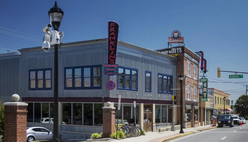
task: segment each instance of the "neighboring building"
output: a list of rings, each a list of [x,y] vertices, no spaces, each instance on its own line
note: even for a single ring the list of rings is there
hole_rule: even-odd
[[[214,88],[210,88],[214,90],[214,114],[216,115],[220,115],[225,113],[228,114],[232,113],[231,104],[231,95],[222,91],[218,90]],[[224,102],[224,98],[225,96],[226,100]],[[225,106],[225,110],[224,112],[224,108]]]
[[[179,102],[179,92],[174,89],[179,87],[178,78],[179,72],[185,75],[184,87],[189,85],[189,90],[183,89],[185,95],[189,92],[189,98],[186,99],[186,104],[190,106],[191,113],[189,115],[193,127],[198,118],[193,116],[198,115],[197,109],[199,99],[197,89],[194,88],[198,86],[198,65],[186,57],[190,57],[197,61],[200,59],[197,55],[186,48],[184,54],[179,55],[179,58],[166,55],[147,49],[119,41],[117,48],[117,60],[116,62],[119,66],[118,75],[110,77],[104,74],[104,64],[107,64],[108,50],[107,52],[108,39],[93,40],[68,43],[64,43],[59,46],[58,76],[59,78],[59,112],[60,134],[62,134],[62,138],[89,138],[91,133],[98,132],[102,132],[102,110],[103,102],[112,101],[117,109],[118,102],[118,95],[122,96],[120,114],[118,119],[123,122],[134,123],[134,115],[136,115],[136,122],[147,131],[155,131],[160,127],[170,126],[172,119],[172,95],[177,95],[177,102]],[[0,86],[0,99],[5,101],[11,101],[11,95],[15,93],[20,94],[21,100],[28,103],[28,126],[33,126],[35,125],[44,126],[52,130],[51,122],[41,123],[41,118],[53,118],[53,60],[54,54],[52,49],[48,52],[44,52],[41,47],[35,47],[31,48],[19,49],[20,54],[0,57],[0,75],[1,79]],[[110,91],[106,87],[106,83],[110,80],[116,81],[116,88]],[[136,101],[136,113],[134,113],[133,101]],[[188,62],[190,70],[186,70]],[[157,128],[156,123],[160,125]]]
[[[187,124],[186,128],[187,127],[192,127],[199,126],[199,110],[198,112],[199,104],[199,93],[198,89],[199,83],[199,63],[200,57],[195,53],[185,46],[177,46],[175,47],[168,48],[157,50],[157,51],[168,55],[175,56],[178,58],[177,67],[177,73],[176,77],[178,77],[181,73],[184,77],[183,84],[182,83],[183,98],[184,102],[183,105],[184,107],[183,112],[184,116],[184,120]],[[177,91],[177,97],[176,95],[177,100],[176,105],[181,106],[180,101],[180,83],[178,79],[177,80]],[[177,107],[177,124],[180,124],[180,116],[181,114],[180,107]]]

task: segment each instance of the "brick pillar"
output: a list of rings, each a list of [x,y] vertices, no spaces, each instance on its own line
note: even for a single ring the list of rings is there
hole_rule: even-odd
[[[7,102],[3,104],[5,108],[4,113],[4,142],[24,142],[26,141],[26,137],[27,119],[27,111],[26,106],[27,108],[28,104],[23,102]]]
[[[111,134],[115,133],[115,108],[114,106],[113,108],[114,104],[110,102],[107,102],[102,109],[103,109],[103,133],[102,135],[104,138],[108,138],[110,135]]]

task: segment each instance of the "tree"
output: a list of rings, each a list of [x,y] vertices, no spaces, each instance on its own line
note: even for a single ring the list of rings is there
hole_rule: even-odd
[[[4,136],[4,107],[1,101],[0,102],[0,135]],[[2,137],[2,139],[3,139],[3,138]]]
[[[247,110],[248,106],[248,105],[246,105],[248,102],[248,96],[246,95],[241,95],[238,99],[235,104],[236,112],[240,114],[240,116],[244,116],[247,120],[248,116],[248,108]]]

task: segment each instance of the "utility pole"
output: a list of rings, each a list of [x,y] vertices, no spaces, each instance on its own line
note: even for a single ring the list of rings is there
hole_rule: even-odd
[[[246,85],[246,90],[245,103],[245,113],[244,117],[246,117],[247,111],[247,91],[248,85]]]

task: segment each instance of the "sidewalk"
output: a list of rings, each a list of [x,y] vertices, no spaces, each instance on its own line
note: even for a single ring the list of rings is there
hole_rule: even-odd
[[[145,136],[134,137],[123,139],[118,140],[114,139],[110,139],[100,140],[100,139],[92,141],[93,142],[111,141],[112,142],[157,142],[161,141],[165,139],[169,139],[175,137],[179,137],[181,136],[190,134],[198,132],[204,130],[216,128],[217,127],[213,127],[210,125],[206,125],[208,126],[203,126],[195,127],[191,128],[183,129],[184,133],[179,134],[180,130],[173,131],[157,132],[147,132]]]

